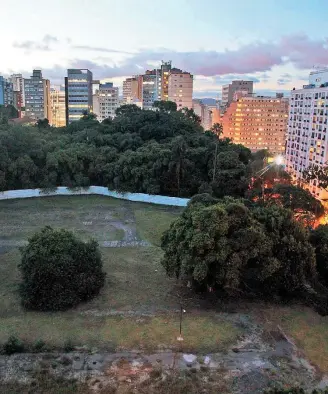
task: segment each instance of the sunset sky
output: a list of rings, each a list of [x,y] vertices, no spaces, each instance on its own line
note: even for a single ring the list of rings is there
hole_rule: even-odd
[[[93,73],[95,79],[109,80],[120,86],[124,77],[140,73],[159,64],[161,60],[173,60],[173,65],[195,74],[194,97],[219,97],[222,85],[234,79],[252,79],[255,83],[255,91],[259,93],[287,92],[294,87],[301,87],[305,82],[313,66],[328,66],[328,0],[236,0],[232,1],[212,0],[92,0],[59,0],[52,2],[37,0],[18,0],[14,2],[4,1],[0,26],[2,45],[0,60],[0,76],[20,72],[27,78],[34,68],[41,68],[45,77],[50,79],[53,84],[63,83],[67,68],[89,68]]]

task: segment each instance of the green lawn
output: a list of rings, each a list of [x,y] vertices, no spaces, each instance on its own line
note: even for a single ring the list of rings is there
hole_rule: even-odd
[[[268,331],[272,327],[280,326],[287,335],[293,339],[298,347],[303,351],[306,358],[312,363],[320,368],[323,372],[328,373],[328,316],[321,316],[314,311],[308,308],[300,306],[290,307],[284,307],[273,306],[266,308],[263,314]]]
[[[39,229],[47,225],[69,229],[85,240],[92,237],[100,241],[122,240],[125,236],[121,226],[130,226],[137,237],[159,245],[162,232],[168,228],[172,220],[182,212],[181,208],[131,202],[112,198],[93,195],[69,196],[35,198],[0,201],[0,240],[25,240]]]

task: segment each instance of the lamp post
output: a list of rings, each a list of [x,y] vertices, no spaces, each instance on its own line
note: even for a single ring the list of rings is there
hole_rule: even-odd
[[[185,314],[186,310],[183,309],[182,304],[180,307],[180,321],[179,336],[178,335],[177,340],[181,342],[182,340],[183,342],[182,331],[182,317],[184,312]]]

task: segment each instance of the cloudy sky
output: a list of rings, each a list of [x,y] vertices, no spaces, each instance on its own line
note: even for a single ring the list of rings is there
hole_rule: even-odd
[[[2,15],[0,26],[1,45],[0,66],[0,76],[19,72],[28,78],[33,68],[41,68],[45,77],[50,79],[53,84],[63,83],[67,68],[89,68],[93,73],[94,79],[109,80],[120,86],[124,77],[140,73],[164,60],[173,60],[173,65],[195,74],[194,97],[219,97],[222,85],[234,79],[252,79],[255,83],[255,88],[258,93],[287,92],[294,87],[302,86],[312,68],[328,65],[328,0],[151,0],[58,0],[51,2],[40,0],[18,0],[12,1],[0,0]]]

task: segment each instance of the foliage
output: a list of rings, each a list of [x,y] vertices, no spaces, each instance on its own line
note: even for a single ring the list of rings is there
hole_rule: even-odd
[[[320,225],[315,230],[311,231],[310,236],[310,241],[315,249],[317,268],[319,274],[321,278],[323,283],[328,287],[328,225]]]
[[[328,166],[324,166],[315,164],[313,164],[303,171],[303,179],[306,183],[315,182],[313,183],[318,185],[317,186],[326,190],[328,190]]]
[[[314,197],[310,192],[300,187],[288,184],[276,184],[271,188],[264,188],[261,190],[254,188],[249,190],[245,195],[252,200],[256,200],[267,206],[276,205],[292,210],[294,214],[294,218],[307,226],[312,227],[316,218],[319,218],[324,212],[324,208],[321,202]]]
[[[165,253],[162,263],[168,275],[186,278],[192,281],[201,289],[214,289],[228,293],[239,294],[257,294],[271,296],[275,295],[284,296],[298,293],[307,282],[311,283],[315,278],[315,264],[314,251],[307,239],[307,233],[300,225],[293,220],[291,212],[278,207],[249,209],[242,201],[229,198],[218,202],[207,194],[200,197],[194,197],[179,219],[173,222],[169,230],[165,232],[162,238],[162,247]]]
[[[46,128],[0,125],[0,190],[35,188],[50,189],[58,186],[77,187],[87,187],[91,185],[98,185],[125,192],[135,192],[187,197],[197,194],[199,190],[212,191],[213,195],[220,196],[230,194],[238,197],[244,194],[251,153],[247,148],[233,144],[225,139],[220,139],[211,131],[204,132],[203,128],[193,120],[193,112],[189,111],[191,118],[178,111],[157,110],[157,111],[143,110],[134,105],[126,105],[117,109],[117,116],[113,119],[100,123],[89,114],[85,114],[84,119],[72,123],[66,127],[58,128]],[[216,169],[213,186],[213,170],[216,162]]]
[[[161,100],[159,101],[154,101],[153,106],[155,108],[161,111],[168,112],[168,113],[172,112],[177,111],[177,105],[176,103],[172,101],[167,101]]]
[[[96,120],[97,116],[96,114],[92,113],[88,112],[90,111],[84,110],[86,111],[83,111],[81,118],[82,121],[85,121]]]
[[[19,266],[22,276],[22,282],[20,288],[20,292],[23,306],[28,309],[41,310],[63,310],[76,305],[80,302],[88,300],[97,295],[104,283],[104,274],[102,270],[102,262],[97,242],[93,240],[85,243],[77,239],[74,234],[66,230],[55,230],[50,227],[46,227],[31,237],[27,246],[22,249],[22,260]]]
[[[49,127],[49,120],[46,118],[42,119],[38,119],[36,123],[36,127],[40,128],[38,129],[43,129]]]
[[[6,355],[10,355],[16,353],[20,353],[24,352],[25,348],[23,343],[20,339],[13,335],[9,337],[7,342],[3,344],[3,350]]]
[[[6,105],[0,105],[0,124],[7,124],[9,119],[15,119],[19,117],[19,115],[18,111],[13,105],[9,105],[5,106]]]
[[[223,132],[223,128],[222,124],[218,123],[216,123],[212,125],[211,130],[212,132],[218,136],[218,138],[220,137]]]
[[[266,394],[302,394],[309,393],[308,389],[307,391],[306,391],[302,388],[296,387],[292,388],[284,389],[279,389],[277,388],[265,391]],[[323,390],[317,389],[312,391],[311,394],[328,394],[328,388],[327,388]]]
[[[197,115],[193,109],[185,107],[181,109],[181,112],[189,119],[198,124],[202,123],[201,122],[201,117]]]

